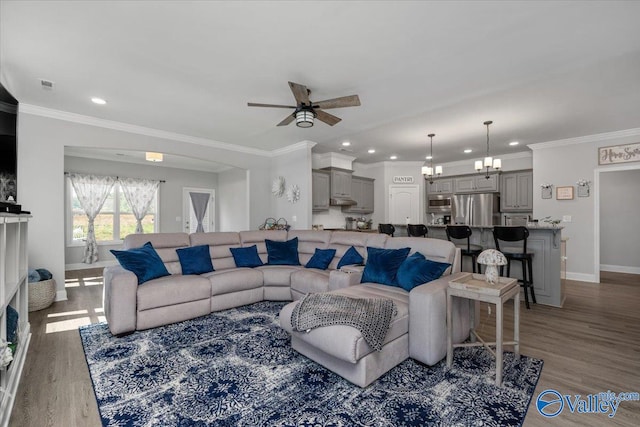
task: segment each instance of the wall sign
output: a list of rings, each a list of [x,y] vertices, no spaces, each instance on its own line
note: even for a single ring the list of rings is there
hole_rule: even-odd
[[[395,184],[413,184],[414,182],[414,177],[412,176],[393,176],[392,182]]]
[[[556,199],[559,200],[572,200],[574,197],[574,187],[572,186],[564,186],[560,187],[556,187]]]
[[[604,165],[622,163],[640,161],[640,143],[635,143],[631,144],[621,145],[616,146],[604,147],[599,148],[598,165]]]

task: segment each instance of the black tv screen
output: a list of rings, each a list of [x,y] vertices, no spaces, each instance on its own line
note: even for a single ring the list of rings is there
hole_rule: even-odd
[[[0,84],[0,201],[12,200],[17,201],[17,140],[16,137],[18,101]]]

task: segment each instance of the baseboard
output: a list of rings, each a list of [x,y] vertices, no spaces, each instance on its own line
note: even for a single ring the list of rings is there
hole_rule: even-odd
[[[625,266],[615,265],[611,265],[601,264],[600,266],[600,270],[602,271],[613,272],[623,273],[636,274],[640,274],[640,267]]]
[[[592,274],[588,274],[571,272],[567,272],[566,275],[566,279],[569,280],[581,281],[585,282],[598,283],[596,279],[596,275]]]
[[[65,301],[68,299],[66,290],[60,290],[62,291],[57,291],[56,294],[55,301]]]

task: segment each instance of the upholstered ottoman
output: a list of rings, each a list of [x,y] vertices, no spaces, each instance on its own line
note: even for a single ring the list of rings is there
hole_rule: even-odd
[[[400,288],[370,283],[366,283],[330,292],[357,298],[389,298],[395,302],[397,313],[392,319],[381,351],[376,351],[365,342],[360,331],[353,327],[344,325],[335,325],[316,328],[308,332],[292,331],[291,316],[297,301],[287,305],[280,311],[280,324],[291,336],[292,347],[297,351],[360,387],[365,387],[403,361],[408,358],[409,302],[409,293]]]

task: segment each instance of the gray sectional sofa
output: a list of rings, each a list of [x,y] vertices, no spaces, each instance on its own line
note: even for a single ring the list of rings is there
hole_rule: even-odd
[[[295,301],[308,293],[331,292],[356,297],[384,297],[394,300],[397,309],[381,351],[372,350],[355,328],[339,325],[322,327],[306,332],[295,332],[291,326],[291,314],[294,303],[285,306],[280,315],[281,326],[292,335],[293,348],[363,388],[409,356],[431,366],[446,356],[446,289],[448,282],[460,272],[460,250],[448,241],[426,238],[390,237],[386,235],[345,231],[269,230],[265,231],[220,232],[188,234],[182,233],[135,234],[125,237],[124,249],[138,248],[147,242],[151,243],[171,275],[154,279],[139,285],[133,273],[119,266],[106,267],[104,271],[104,311],[112,334],[119,335],[198,317],[217,311],[265,300],[280,301]],[[391,249],[410,247],[411,253],[420,252],[428,259],[452,264],[440,279],[419,286],[408,292],[401,288],[373,283],[360,283],[363,268],[349,266],[337,269],[338,262],[352,245],[366,260],[367,247]],[[300,266],[286,265],[268,265],[252,268],[237,268],[229,248],[256,246],[261,259],[266,265],[267,253],[265,240],[286,241],[297,237]],[[199,275],[182,275],[176,249],[207,244],[215,271]],[[454,341],[461,342],[467,338],[470,325],[468,300],[454,299]],[[304,267],[317,249],[336,248],[336,253],[327,270]]]

